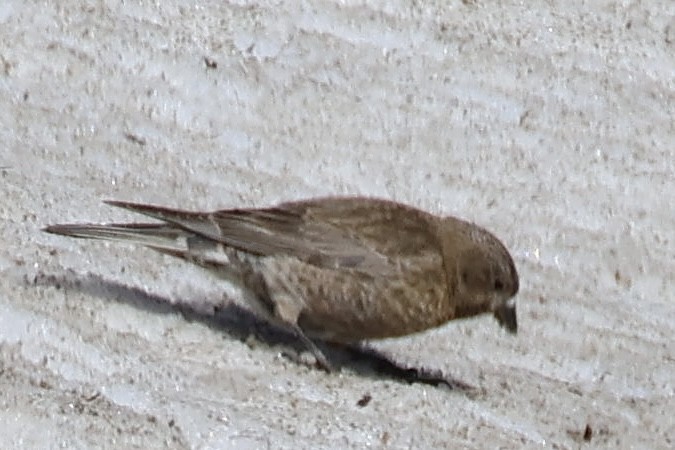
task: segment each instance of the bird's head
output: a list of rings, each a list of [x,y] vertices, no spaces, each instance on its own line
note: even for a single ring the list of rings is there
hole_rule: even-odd
[[[505,246],[493,235],[487,231],[473,224],[468,224],[461,241],[455,240],[451,248],[446,248],[446,252],[452,251],[456,254],[451,258],[445,260],[453,261],[457,264],[451,264],[445,269],[456,273],[448,273],[448,277],[457,281],[458,304],[456,309],[457,317],[467,317],[484,313],[492,313],[500,325],[510,332],[515,334],[517,330],[516,306],[514,297],[519,289],[519,278],[512,258]]]

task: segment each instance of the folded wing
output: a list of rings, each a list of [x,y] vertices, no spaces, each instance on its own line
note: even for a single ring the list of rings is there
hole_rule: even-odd
[[[385,275],[398,265],[402,257],[426,256],[430,253],[440,256],[433,226],[428,226],[434,217],[422,211],[392,202],[376,199],[328,198],[315,200],[285,203],[273,208],[221,210],[209,213],[197,213],[154,206],[124,202],[110,201],[106,203],[156,218],[171,225],[157,226],[156,230],[164,239],[183,230],[243,251],[263,256],[274,255],[289,255],[323,268],[348,268],[374,275]],[[141,225],[150,231],[150,225]]]

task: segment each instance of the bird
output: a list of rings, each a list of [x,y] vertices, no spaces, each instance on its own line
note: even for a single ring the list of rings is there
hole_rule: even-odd
[[[353,196],[308,198],[259,208],[238,208],[199,212],[109,199],[105,203],[153,218],[156,222],[49,225],[42,230],[57,235],[132,243],[196,264],[220,278],[237,283],[249,293],[247,303],[253,312],[275,325],[293,333],[314,356],[319,367],[331,372],[333,367],[315,341],[346,345],[372,340],[405,336],[441,326],[450,321],[490,313],[511,334],[517,334],[516,295],[519,289],[519,277],[513,259],[505,246],[494,234],[471,222],[452,216],[439,216],[410,205],[378,198]]]

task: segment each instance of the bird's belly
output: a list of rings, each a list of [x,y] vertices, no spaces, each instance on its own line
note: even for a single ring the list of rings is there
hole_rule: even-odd
[[[316,284],[315,289],[306,291],[303,301],[305,305],[299,319],[299,325],[308,335],[335,342],[352,342],[369,339],[379,339],[407,335],[438,326],[452,318],[454,312],[447,298],[447,292],[442,274],[413,272],[400,274],[396,276],[374,278],[356,272],[320,270],[324,282]]]

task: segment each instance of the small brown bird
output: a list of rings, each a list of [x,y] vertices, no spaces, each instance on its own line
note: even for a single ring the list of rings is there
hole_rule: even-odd
[[[477,225],[452,217],[439,217],[415,208],[390,201],[360,197],[342,198],[335,197],[304,200],[261,209],[232,209],[209,212],[191,212],[148,205],[116,201],[106,203],[159,219],[160,223],[72,224],[47,226],[44,231],[68,236],[132,242],[192,262],[224,278],[237,280],[250,290],[254,310],[272,322],[293,331],[314,354],[319,364],[329,371],[331,365],[310,338],[339,343],[402,336],[439,326],[451,320],[491,312],[500,324],[513,334],[517,331],[515,296],[519,288],[519,278],[510,254],[496,237]]]

